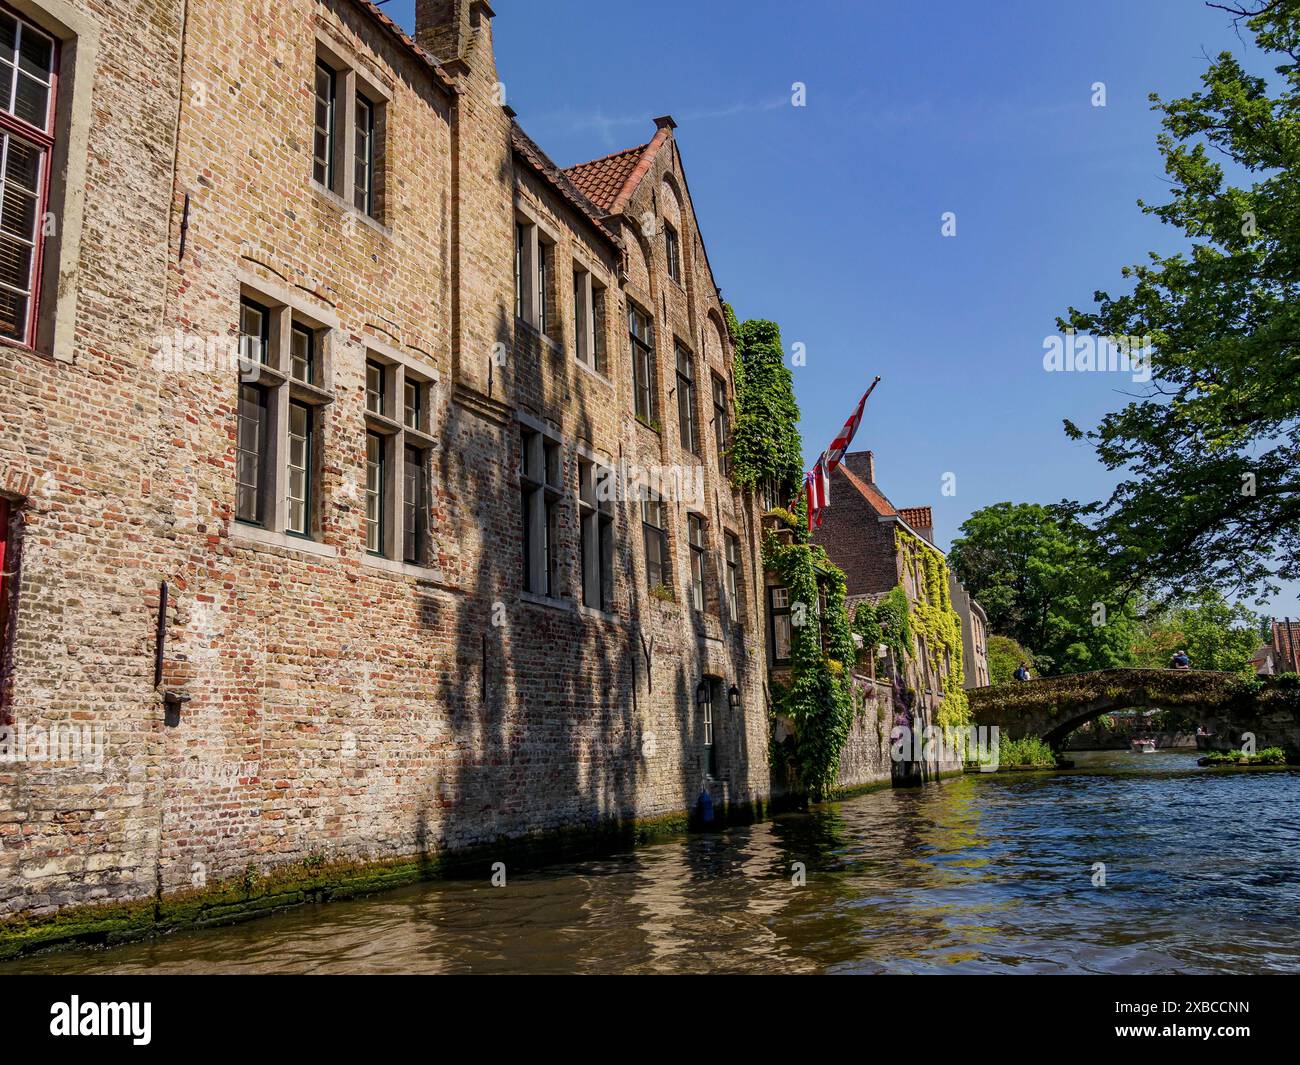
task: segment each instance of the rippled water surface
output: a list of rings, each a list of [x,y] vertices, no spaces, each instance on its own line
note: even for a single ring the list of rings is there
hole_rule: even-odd
[[[1093,972],[1300,972],[1300,774],[1293,772],[1217,773],[1197,769],[1193,752],[1084,752],[1074,772],[967,776],[911,790],[885,791],[723,834],[690,836],[606,858],[512,876],[502,889],[470,881],[434,882],[367,899],[310,907],[251,923],[107,950],[54,954],[1,966],[7,972],[317,972]],[[795,862],[806,866],[806,885],[792,885]],[[1097,862],[1105,863],[1106,886],[1092,886]]]

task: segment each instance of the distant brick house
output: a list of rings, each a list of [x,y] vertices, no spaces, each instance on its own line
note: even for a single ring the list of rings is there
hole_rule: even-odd
[[[1269,642],[1261,646],[1252,658],[1252,666],[1257,674],[1271,674],[1300,672],[1300,621],[1274,619],[1271,624],[1271,638]]]
[[[849,615],[861,601],[875,602],[896,587],[902,586],[914,604],[920,595],[919,575],[908,570],[903,552],[899,552],[897,536],[915,537],[933,548],[933,520],[930,506],[896,508],[876,483],[873,453],[865,451],[848,453],[831,478],[831,503],[820,527],[814,531],[813,540],[825,548],[831,561],[846,573]],[[963,684],[966,688],[988,685],[985,613],[951,575],[949,579],[951,603],[962,621],[964,671]],[[936,709],[945,678],[931,675],[926,655],[917,655],[908,680],[928,709]]]

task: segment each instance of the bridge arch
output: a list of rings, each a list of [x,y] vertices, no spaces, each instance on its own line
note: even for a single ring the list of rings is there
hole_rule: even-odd
[[[1217,734],[1220,747],[1237,746],[1243,733],[1253,733],[1257,747],[1277,745],[1292,749],[1300,748],[1300,693],[1283,683],[1284,678],[1263,678],[1255,683],[1238,674],[1193,670],[1143,669],[1118,669],[1054,677],[972,690],[969,694],[973,720],[979,725],[997,726],[1011,738],[1038,736],[1059,752],[1072,731],[1107,712],[1134,707],[1154,707],[1183,710]]]

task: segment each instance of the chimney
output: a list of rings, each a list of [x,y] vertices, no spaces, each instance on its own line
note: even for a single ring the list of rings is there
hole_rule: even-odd
[[[844,457],[843,461],[852,472],[871,485],[875,485],[874,468],[874,457],[871,451],[847,453]]]
[[[434,55],[453,76],[471,68],[489,71],[495,82],[495,68],[491,29],[494,12],[486,0],[416,0],[416,20],[415,39],[420,46]]]

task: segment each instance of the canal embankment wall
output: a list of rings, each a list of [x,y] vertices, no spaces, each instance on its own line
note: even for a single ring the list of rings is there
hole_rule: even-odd
[[[839,791],[846,794],[892,784],[905,785],[962,772],[961,758],[932,757],[927,761],[920,750],[910,751],[919,757],[894,758],[895,728],[909,727],[916,738],[918,747],[922,746],[925,729],[932,723],[932,711],[921,706],[911,712],[897,704],[892,686],[882,681],[856,674],[853,678],[855,711],[848,736],[840,757],[840,770],[837,782]],[[909,753],[903,743],[902,754]]]

